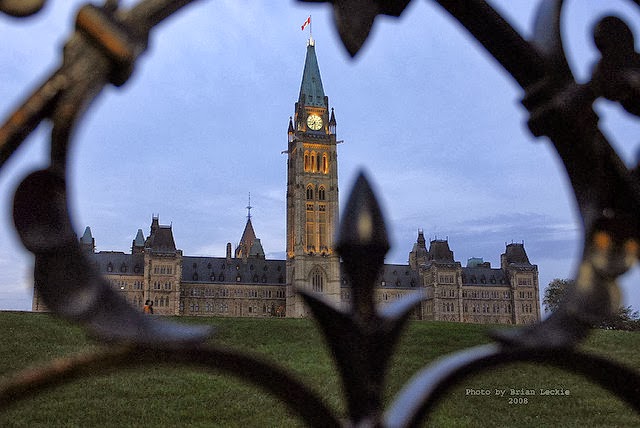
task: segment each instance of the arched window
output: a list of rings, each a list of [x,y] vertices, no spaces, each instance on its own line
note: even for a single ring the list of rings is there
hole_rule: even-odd
[[[322,185],[318,190],[318,198],[320,201],[324,201],[326,197],[325,190],[325,189]]]
[[[322,157],[322,173],[327,174],[328,172],[328,157],[327,153],[324,153]]]
[[[320,270],[318,269],[317,269],[313,271],[311,280],[312,284],[312,291],[317,292],[323,292],[324,286],[324,276]]]
[[[304,154],[304,171],[306,172],[310,171],[311,167],[310,156],[308,151],[305,151]]]
[[[316,154],[315,152],[311,152],[310,159],[310,171],[315,172],[316,168]]]
[[[309,200],[313,200],[313,198],[314,190],[312,185],[308,185],[306,189],[306,199]]]

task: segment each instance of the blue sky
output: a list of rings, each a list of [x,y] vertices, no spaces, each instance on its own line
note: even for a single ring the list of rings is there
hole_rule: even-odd
[[[572,275],[581,250],[581,229],[564,171],[547,139],[534,139],[527,130],[521,89],[436,3],[413,0],[400,19],[378,17],[372,35],[354,61],[349,58],[338,39],[328,5],[228,0],[215,2],[199,1],[160,26],[151,36],[150,48],[138,62],[133,77],[121,88],[107,88],[89,110],[76,135],[71,156],[71,202],[77,233],[91,226],[98,250],[128,251],[139,227],[147,234],[152,214],[159,214],[162,225],[172,223],[176,242],[186,255],[224,256],[226,242],[238,243],[246,218],[247,197],[251,193],[253,225],[269,258],[285,258],[285,154],[288,122],[298,95],[308,33],[299,27],[311,13],[316,50],[325,91],[336,114],[339,145],[339,174],[342,205],[358,170],[365,169],[374,185],[385,210],[392,246],[386,261],[404,264],[420,227],[428,238],[448,238],[456,259],[465,264],[469,257],[482,257],[496,267],[507,242],[524,242],[531,261],[539,266],[541,285]],[[4,117],[59,64],[62,44],[68,36],[80,1],[51,1],[39,15],[23,21],[0,17],[3,45],[0,57],[0,116]],[[0,309],[30,309],[33,260],[17,240],[10,215],[13,190],[28,172],[47,165],[49,126],[41,125],[0,172]],[[602,8],[639,19],[630,2],[604,0],[589,2],[567,2],[566,41],[575,75],[585,80],[595,57],[589,33]],[[608,102],[597,103],[603,129],[628,163],[637,148],[640,125]],[[529,34],[536,2],[492,2],[525,35]],[[640,309],[637,272],[623,281],[625,303]]]

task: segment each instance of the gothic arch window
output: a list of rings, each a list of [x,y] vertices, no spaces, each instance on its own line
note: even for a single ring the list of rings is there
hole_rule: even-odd
[[[127,271],[127,265],[123,262],[120,267],[120,271],[123,273],[126,273]]]
[[[318,198],[320,201],[324,201],[326,198],[326,194],[324,186],[320,186],[318,190]]]
[[[107,272],[112,272],[113,270],[113,265],[110,261],[107,266]]]
[[[310,155],[310,166],[309,170],[312,172],[315,172],[316,170],[316,157],[317,157],[316,153],[312,151]]]
[[[328,157],[327,153],[324,153],[322,157],[322,173],[327,174],[329,169],[328,166]]]
[[[306,199],[309,200],[313,200],[314,192],[314,190],[313,185],[309,184],[306,189]]]
[[[311,169],[311,165],[310,156],[308,151],[305,151],[304,154],[304,170],[305,172],[309,172]]]
[[[311,275],[312,291],[317,292],[323,292],[324,290],[324,283],[325,281],[324,276],[322,272],[319,268],[316,268],[312,273]]]
[[[322,158],[319,153],[316,157],[316,169],[315,167],[316,172],[322,172]]]

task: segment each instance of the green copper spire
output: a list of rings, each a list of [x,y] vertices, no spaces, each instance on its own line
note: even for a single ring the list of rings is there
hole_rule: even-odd
[[[315,50],[315,41],[311,37],[308,42],[304,69],[299,98],[299,103],[308,106],[324,107],[327,108],[327,104],[323,88]]]

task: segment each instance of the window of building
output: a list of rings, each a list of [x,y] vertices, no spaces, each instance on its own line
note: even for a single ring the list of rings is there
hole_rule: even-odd
[[[326,213],[323,209],[318,214],[318,244],[321,251],[328,249],[328,238],[326,218]]]
[[[307,186],[306,191],[306,199],[309,200],[313,200],[314,198],[314,189],[312,185],[311,184]]]
[[[313,211],[306,210],[305,236],[307,251],[315,251],[316,247],[316,243],[315,228],[316,228],[315,221],[315,216]]]
[[[531,286],[533,285],[533,281],[531,277],[518,277],[517,281],[517,285],[522,286]]]
[[[310,169],[308,169],[312,172],[315,172],[316,168],[316,154],[315,152],[311,152],[310,157]]]
[[[326,194],[324,186],[320,186],[318,190],[318,198],[320,201],[324,201],[326,198]]]
[[[323,292],[324,286],[324,276],[320,270],[316,269],[312,274],[312,290],[315,292]]]

